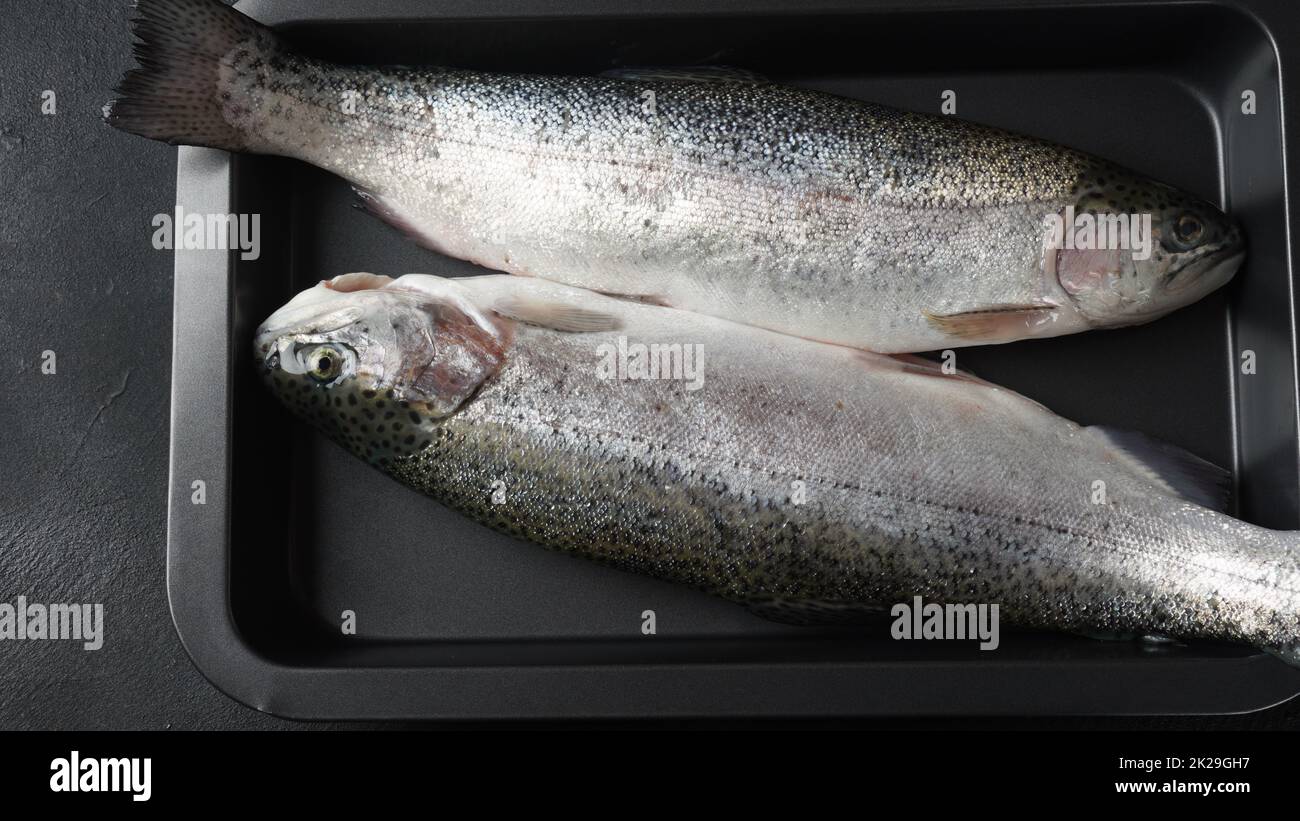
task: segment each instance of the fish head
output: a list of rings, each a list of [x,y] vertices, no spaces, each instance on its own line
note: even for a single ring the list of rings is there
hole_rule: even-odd
[[[262,323],[254,340],[255,357],[265,382],[287,407],[366,460],[385,468],[394,460],[428,447],[440,422],[458,411],[502,364],[511,326],[476,308],[453,281],[436,279],[418,290],[396,286],[397,281],[368,274],[347,274],[303,291]]]
[[[1147,322],[1196,301],[1230,281],[1245,258],[1245,241],[1238,223],[1214,205],[1172,187],[1105,164],[1082,174],[1072,202],[1049,221],[1049,240],[1045,260],[1054,271],[1058,285],[1089,327],[1123,326]]]

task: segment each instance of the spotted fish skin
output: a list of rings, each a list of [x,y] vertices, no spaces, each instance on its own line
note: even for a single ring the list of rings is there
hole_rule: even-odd
[[[1183,492],[1100,432],[1064,420],[1026,398],[965,375],[948,376],[924,363],[815,343],[691,313],[615,300],[544,281],[495,276],[456,281],[409,275],[380,287],[350,292],[319,285],[266,321],[255,349],[272,390],[314,425],[400,481],[493,528],[538,544],[717,594],[766,614],[817,622],[870,613],[922,595],[928,602],[997,603],[1007,624],[1077,632],[1154,634],[1244,642],[1300,662],[1300,547],[1294,534],[1264,530],[1185,500]],[[447,295],[479,309],[494,352],[468,367],[482,380],[468,391],[459,377],[447,381],[465,400],[443,416],[415,412],[395,434],[368,427],[397,399],[408,413],[429,398],[404,375],[429,370],[399,351],[419,349],[425,337],[446,345]],[[686,380],[604,379],[598,365],[622,336],[626,343],[698,345],[704,362],[702,385],[693,391]],[[503,317],[493,310],[505,297],[583,306],[618,318],[617,330],[568,334]],[[357,363],[350,374],[323,384],[284,365],[303,348],[337,350]],[[424,313],[421,330],[376,338],[396,315],[405,327]],[[355,308],[363,314],[340,328],[339,306]]]
[[[142,49],[152,62],[128,77],[106,117],[117,127],[158,139],[294,157],[338,174],[358,187],[372,210],[435,249],[491,268],[646,300],[816,339],[884,352],[929,350],[1145,322],[1197,299],[1230,279],[1242,257],[1237,225],[1207,202],[1075,150],[984,126],[761,81],[723,82],[651,74],[640,78],[504,75],[462,70],[341,67],[294,54],[269,31],[210,0],[142,0]],[[1151,259],[1052,250],[1046,247],[1045,221],[1069,207],[1082,212],[1148,213],[1153,217]],[[1178,225],[1197,226],[1196,241],[1179,245]]]

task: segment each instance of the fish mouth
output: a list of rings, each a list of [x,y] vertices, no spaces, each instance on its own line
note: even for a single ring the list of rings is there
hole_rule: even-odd
[[[270,360],[270,358],[278,354],[278,347],[275,343],[281,334],[281,329],[268,327],[265,323],[256,330],[253,344],[254,352],[258,359],[265,362]]]
[[[1245,256],[1245,249],[1239,246],[1228,246],[1209,253],[1189,262],[1170,274],[1166,280],[1165,291],[1173,293],[1179,292],[1195,284],[1208,285],[1202,293],[1209,293],[1232,279]]]
[[[1231,280],[1246,255],[1245,249],[1239,246],[1219,249],[1190,262],[1178,270],[1173,278],[1178,284],[1171,288],[1169,284],[1161,285],[1161,291],[1168,296],[1164,299],[1157,298],[1143,309],[1130,312],[1126,324],[1140,324],[1157,319],[1197,301],[1221,287]],[[1188,274],[1187,269],[1196,265],[1199,270]]]

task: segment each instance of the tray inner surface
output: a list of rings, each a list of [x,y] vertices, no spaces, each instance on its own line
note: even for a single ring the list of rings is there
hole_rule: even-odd
[[[1242,15],[1205,5],[1154,9],[1068,9],[1022,12],[668,19],[338,22],[289,25],[284,35],[310,54],[347,62],[424,64],[549,73],[592,73],[617,65],[725,64],[753,69],[779,81],[923,111],[937,111],[943,90],[956,90],[958,116],[1048,138],[1104,156],[1229,206],[1244,222],[1252,245],[1248,262],[1231,287],[1150,326],[958,352],[960,365],[1018,391],[1083,424],[1107,424],[1146,431],[1237,471],[1239,516],[1272,527],[1299,527],[1289,296],[1275,56],[1263,32]],[[355,270],[463,275],[483,270],[422,250],[358,209],[346,183],[285,158],[237,157],[232,164],[235,211],[262,213],[263,257],[234,265],[231,608],[243,638],[270,660],[326,666],[888,660],[969,659],[972,664],[1050,658],[1078,664],[1149,657],[1134,644],[1004,630],[1001,650],[985,655],[967,644],[891,642],[885,621],[865,631],[810,630],[772,624],[703,594],[586,563],[493,533],[398,485],[290,419],[267,395],[252,373],[249,345],[256,324],[296,291],[324,277]],[[1161,654],[1231,659],[1250,654],[1241,648],[1197,644],[1160,650]],[[1257,351],[1259,376],[1233,376],[1238,349]],[[338,626],[343,609],[356,612],[358,635],[342,638]],[[1259,114],[1240,115],[1240,93],[1255,90]],[[656,611],[658,636],[641,636],[641,613]]]

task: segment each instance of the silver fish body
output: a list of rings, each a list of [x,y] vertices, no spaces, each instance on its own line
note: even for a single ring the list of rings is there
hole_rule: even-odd
[[[1196,300],[1230,279],[1243,257],[1237,226],[1209,203],[1072,149],[947,117],[925,115],[766,82],[705,80],[650,74],[635,78],[502,75],[463,71],[342,67],[295,55],[267,31],[211,0],[143,1],[145,51],[158,59],[127,79],[107,118],[116,126],[155,138],[294,157],[337,173],[358,187],[374,211],[439,251],[509,273],[534,276],[749,323],[791,334],[883,352],[915,351],[1053,335],[1147,321]],[[1076,210],[1080,215],[1150,215],[1148,258],[1122,248],[1083,249],[1050,240],[1046,227]],[[205,80],[191,91],[188,79],[197,74]]]
[[[1165,476],[1198,471],[1194,458],[1118,445],[1112,435],[1068,422],[1020,395],[912,358],[890,357],[806,341],[696,314],[615,300],[544,281],[495,276],[452,281],[423,276],[358,279],[353,275],[306,291],[262,325],[255,350],[271,389],[289,406],[352,451],[409,485],[489,526],[535,543],[715,593],[773,617],[813,621],[857,616],[922,596],[936,602],[998,604],[1005,623],[1056,630],[1158,634],[1249,643],[1300,664],[1300,555],[1296,535],[1257,528],[1189,500],[1186,481]],[[695,368],[660,368],[654,380],[608,364],[612,351],[691,351]],[[555,319],[572,333],[544,327]]]

